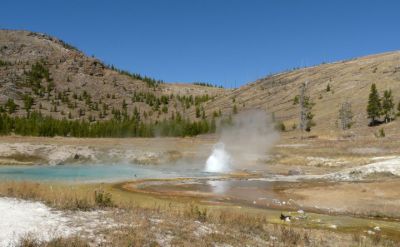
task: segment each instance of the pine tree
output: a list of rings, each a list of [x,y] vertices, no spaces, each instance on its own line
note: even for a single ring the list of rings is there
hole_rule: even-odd
[[[397,112],[398,110],[397,115],[398,116],[400,116],[400,101],[397,106]]]
[[[329,92],[330,92],[331,88],[329,82],[327,85],[326,91]]]
[[[9,115],[10,114],[15,113],[16,109],[17,109],[17,105],[15,104],[14,100],[10,98],[7,102],[6,105],[5,105],[8,110]]]
[[[367,109],[368,118],[372,119],[371,120],[370,124],[372,125],[376,124],[377,119],[381,116],[382,108],[380,98],[376,86],[374,82],[371,87],[371,91],[370,91]]]
[[[196,106],[195,110],[196,112],[196,118],[200,118],[200,107]]]
[[[235,114],[239,113],[238,112],[238,110],[236,104],[234,104],[232,113]]]
[[[28,114],[34,102],[34,99],[29,95],[24,95],[24,107],[27,112]]]
[[[382,101],[382,112],[385,118],[385,123],[389,122],[393,119],[394,111],[394,104],[391,90],[385,90],[384,93]]]
[[[210,124],[210,132],[213,133],[216,131],[216,122],[214,117],[213,116]]]
[[[295,105],[299,104],[299,95],[296,95],[293,100],[293,105]]]

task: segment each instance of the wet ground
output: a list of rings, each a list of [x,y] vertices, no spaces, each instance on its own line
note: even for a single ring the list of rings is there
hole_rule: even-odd
[[[296,209],[303,209],[308,211],[317,212],[343,214],[349,214],[368,217],[384,217],[394,219],[400,219],[400,191],[392,189],[400,186],[400,179],[395,176],[387,176],[387,174],[375,174],[368,179],[358,180],[330,180],[320,176],[297,175],[291,176],[271,175],[267,177],[255,174],[251,174],[219,177],[170,179],[166,180],[145,180],[125,184],[126,188],[137,191],[161,196],[170,195],[185,197],[195,197],[214,202],[227,203],[236,203],[265,208]]]
[[[196,199],[203,203],[216,206],[233,206],[261,210],[274,223],[282,223],[280,217],[281,213],[290,217],[290,221],[283,223],[316,228],[326,228],[346,232],[363,232],[370,235],[381,234],[400,239],[400,228],[399,201],[393,201],[394,207],[385,206],[389,202],[400,197],[400,192],[394,192],[390,195],[383,195],[389,186],[400,186],[400,179],[393,179],[389,181],[339,182],[329,181],[267,181],[254,178],[225,178],[215,179],[196,178],[192,179],[146,180],[123,184],[123,189],[138,193],[144,193],[162,197],[176,198],[176,197]],[[364,195],[355,196],[356,190],[375,191]],[[332,195],[333,199],[327,200],[325,195]],[[304,192],[310,192],[307,196]]]

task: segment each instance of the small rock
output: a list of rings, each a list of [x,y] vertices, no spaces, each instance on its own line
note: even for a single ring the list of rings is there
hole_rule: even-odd
[[[369,230],[366,232],[370,235],[374,235],[376,233],[374,232],[370,230]]]
[[[301,175],[304,173],[299,169],[292,169],[288,171],[288,175],[292,176],[293,175]]]
[[[381,231],[380,227],[378,226],[376,226],[372,229],[374,229],[374,231]]]

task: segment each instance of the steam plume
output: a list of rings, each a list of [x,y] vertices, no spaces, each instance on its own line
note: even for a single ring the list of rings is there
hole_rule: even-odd
[[[269,150],[279,138],[278,134],[275,130],[270,117],[265,111],[259,110],[252,110],[237,114],[233,119],[232,125],[227,127],[222,128],[219,143],[214,146],[212,153],[208,159],[206,165],[206,171],[211,172],[227,172],[233,169],[240,169],[247,168],[257,163],[257,161],[265,159]]]

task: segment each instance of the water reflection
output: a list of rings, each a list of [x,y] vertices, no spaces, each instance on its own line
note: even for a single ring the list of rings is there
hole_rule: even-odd
[[[218,194],[223,194],[227,192],[229,190],[230,186],[230,181],[212,180],[208,180],[207,183],[211,188],[213,193]]]

